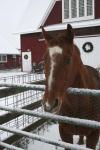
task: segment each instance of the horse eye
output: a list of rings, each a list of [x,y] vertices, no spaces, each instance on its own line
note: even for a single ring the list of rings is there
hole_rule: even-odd
[[[71,58],[67,58],[66,60],[65,58],[65,64],[70,64],[71,62]]]

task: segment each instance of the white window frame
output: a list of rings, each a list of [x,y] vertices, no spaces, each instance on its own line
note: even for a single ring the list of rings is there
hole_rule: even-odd
[[[1,58],[0,63],[6,63],[7,62],[7,55],[0,55]],[[6,60],[3,60],[3,56],[5,56],[6,58]]]
[[[64,18],[64,0],[62,0],[62,22],[69,22],[80,21],[87,20],[94,19],[94,17],[95,11],[94,13],[95,9],[94,10],[95,6],[95,1],[93,0],[92,11],[93,9],[93,14],[91,16],[87,16],[87,11],[86,4],[87,0],[85,0],[84,5],[85,3],[85,15],[83,17],[79,17],[79,9],[77,9],[77,13],[77,17],[73,18],[71,18],[71,0],[69,0],[69,18],[67,19]],[[78,2],[80,0],[77,0],[77,8],[79,7],[79,3]]]

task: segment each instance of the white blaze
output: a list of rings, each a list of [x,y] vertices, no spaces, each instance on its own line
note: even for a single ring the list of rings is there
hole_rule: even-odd
[[[54,57],[55,54],[62,54],[62,49],[60,47],[56,46],[49,48],[49,52],[51,63],[51,68],[48,80],[48,90],[51,90],[51,86],[53,81],[53,74],[54,68],[56,64]]]

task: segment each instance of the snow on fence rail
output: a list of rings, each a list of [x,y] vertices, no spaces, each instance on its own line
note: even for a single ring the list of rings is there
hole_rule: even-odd
[[[39,114],[41,113],[31,111],[29,110],[17,108],[13,108],[15,109],[5,106],[0,106],[0,109],[3,110],[9,111],[21,114],[24,114],[32,116],[39,117],[46,119],[51,119],[57,121],[66,123],[71,124],[73,124],[79,126],[89,127],[97,129],[100,129],[100,122],[96,121],[89,120],[76,118],[71,118],[71,117],[55,115],[49,113],[45,113]],[[13,129],[5,127],[4,128],[1,124],[0,127],[0,129],[6,131],[7,131],[18,134],[26,136],[33,139],[41,141],[47,143],[51,144],[65,148],[70,148],[74,150],[76,149],[79,150],[87,150],[85,149],[90,150],[87,148],[85,148],[71,144],[58,141],[51,140],[34,134],[23,131],[17,130],[18,129]],[[81,95],[96,96],[100,96],[100,90],[83,89],[73,88],[68,88],[67,91],[68,93],[77,95]],[[20,84],[2,84],[1,82],[0,86],[13,87],[27,88],[27,89],[43,91],[45,90],[45,86],[43,85],[38,85],[22,84],[24,85]]]
[[[19,148],[17,147],[3,142],[1,141],[0,140],[0,145],[6,148],[14,150],[25,150],[21,148]]]
[[[100,129],[100,122],[96,121],[89,120],[85,119],[74,118],[65,116],[55,115],[50,113],[44,112],[45,113],[40,113],[29,110],[17,108],[13,108],[5,106],[0,106],[0,109],[3,110],[9,111],[15,113],[23,114],[33,116],[42,118],[46,119],[50,119],[55,121],[62,122],[74,125],[88,127],[98,129]]]
[[[4,125],[0,125],[0,130],[8,131],[12,133],[15,133],[19,135],[25,136],[29,138],[43,142],[57,146],[62,147],[67,149],[78,150],[90,150],[92,149],[81,147],[83,146],[79,146],[74,144],[67,143],[60,141],[52,140],[38,135],[24,131],[21,131],[17,129],[8,128],[3,126]]]
[[[88,89],[86,89],[80,88],[81,89],[77,88],[68,88],[66,91],[71,94],[78,95],[93,96],[100,96],[100,90]],[[36,90],[43,91],[45,90],[45,85],[41,85],[29,84],[18,84],[14,83],[16,84],[12,83],[14,84],[4,83],[0,83],[0,86],[3,87],[3,86],[8,87],[15,87],[24,88],[32,90]]]
[[[24,84],[26,83],[22,84],[18,84],[14,83],[13,84],[7,83],[0,83],[0,87],[14,87],[25,88],[29,90],[33,90],[44,91],[45,90],[45,86],[44,85],[40,85],[30,84]]]

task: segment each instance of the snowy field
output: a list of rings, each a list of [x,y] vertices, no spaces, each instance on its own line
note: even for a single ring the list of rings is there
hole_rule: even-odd
[[[0,78],[5,77],[11,76],[20,75],[26,74],[26,72],[21,72],[21,69],[14,69],[10,70],[0,70]]]
[[[23,72],[22,73],[20,69],[17,69],[13,70],[9,70],[1,71],[0,69],[0,81],[1,85],[3,83],[10,83],[10,84],[14,83],[19,84],[26,83],[30,83],[38,81],[43,80],[45,79],[45,75],[40,73],[41,74],[37,73],[39,74],[35,73],[31,73]],[[0,87],[0,89],[3,89],[7,87],[5,87]]]

